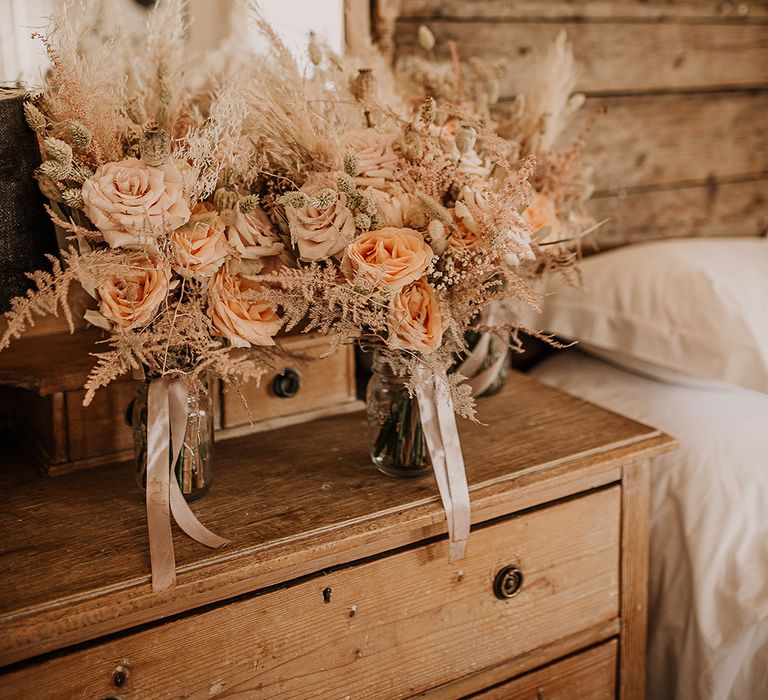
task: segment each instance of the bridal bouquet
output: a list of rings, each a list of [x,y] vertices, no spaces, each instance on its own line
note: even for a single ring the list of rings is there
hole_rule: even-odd
[[[261,274],[268,300],[280,309],[287,326],[322,332],[337,343],[353,340],[374,351],[374,377],[367,392],[373,461],[390,475],[418,474],[432,464],[448,518],[452,559],[462,558],[469,528],[469,497],[454,413],[473,418],[475,406],[470,388],[455,370],[457,359],[468,354],[468,331],[507,335],[518,330],[517,324],[484,313],[488,306],[509,298],[535,304],[523,264],[544,257],[523,214],[530,202],[534,160],[517,159],[509,143],[497,135],[483,114],[465,100],[450,101],[399,93],[395,76],[375,53],[343,59],[310,44],[313,71],[302,72],[262,19],[256,23],[272,45],[271,55],[255,63],[250,105],[253,139],[267,159],[251,190],[285,239],[284,268]],[[456,97],[461,98],[461,79],[456,75]]]
[[[67,302],[70,287],[78,283],[93,299],[84,319],[107,332],[86,386],[86,405],[96,390],[129,371],[146,380],[137,394],[133,419],[141,481],[146,490],[154,588],[172,585],[175,571],[168,509],[185,532],[210,547],[227,543],[200,525],[184,500],[202,494],[209,485],[213,426],[206,378],[212,374],[226,380],[244,380],[281,367],[274,337],[283,324],[276,306],[263,294],[263,284],[240,272],[271,268],[284,246],[264,223],[255,197],[239,197],[228,185],[229,172],[247,173],[254,152],[244,136],[245,106],[237,89],[227,86],[211,97],[203,115],[188,85],[183,56],[184,23],[181,2],[164,2],[152,15],[135,61],[113,68],[109,57],[123,46],[111,42],[83,53],[77,24],[64,21],[51,38],[43,37],[52,67],[44,90],[25,104],[28,125],[38,134],[43,161],[37,172],[38,183],[49,200],[51,217],[67,238],[60,260],[52,259],[52,270],[34,273],[35,288],[13,302],[0,350],[21,333],[37,314],[63,312],[72,327],[74,318]]]

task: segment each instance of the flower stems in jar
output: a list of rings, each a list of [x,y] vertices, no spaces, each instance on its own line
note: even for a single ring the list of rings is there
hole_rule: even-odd
[[[396,393],[391,404],[389,412],[381,425],[375,444],[375,458],[399,468],[412,468],[416,470],[423,468],[425,456],[423,431],[415,399],[410,396],[407,389],[402,389]]]

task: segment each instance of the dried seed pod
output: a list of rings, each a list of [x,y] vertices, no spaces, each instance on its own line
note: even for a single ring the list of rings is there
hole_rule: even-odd
[[[316,35],[313,31],[309,33],[308,56],[313,65],[318,66],[322,60],[322,50],[316,39]]]
[[[460,154],[463,155],[473,149],[477,139],[477,130],[469,124],[461,123],[458,128],[455,137],[455,143]]]
[[[351,177],[356,177],[359,173],[359,159],[358,154],[354,151],[348,151],[344,154],[343,163],[345,173]]]
[[[422,49],[429,52],[434,48],[436,42],[434,34],[427,26],[422,24],[418,30],[418,42]]]
[[[311,201],[311,205],[318,210],[324,210],[333,205],[337,198],[337,194],[336,191],[330,188],[324,188],[315,193],[315,194]]]
[[[143,124],[147,122],[148,116],[144,104],[137,97],[131,98],[126,107],[126,111],[129,118],[136,124]]]
[[[69,128],[73,145],[80,150],[86,149],[90,145],[92,138],[90,131],[82,124],[76,121],[70,121]]]
[[[72,160],[73,154],[71,146],[63,141],[52,137],[47,137],[44,141],[46,153],[51,159],[65,166],[69,169],[72,165]]]
[[[293,191],[284,194],[277,199],[277,203],[285,207],[300,208],[306,206],[309,202],[309,197],[304,192],[298,191]]]
[[[38,133],[43,133],[46,128],[46,119],[43,113],[30,101],[25,101],[23,107],[26,121],[32,130]]]
[[[213,201],[214,207],[221,212],[228,210],[233,210],[238,205],[240,197],[236,189],[229,187],[221,187],[215,190]]]
[[[39,167],[40,172],[41,172],[52,180],[57,183],[68,178],[71,172],[71,163],[66,165],[54,160],[49,160],[42,163]]]
[[[375,79],[372,70],[368,68],[359,69],[358,74],[353,80],[352,89],[354,95],[359,101],[364,102],[373,98],[375,87]]]
[[[93,176],[94,172],[88,168],[74,162],[69,177],[69,178],[82,185],[85,181]]]
[[[354,181],[351,176],[346,173],[337,173],[337,185],[340,191],[349,194],[355,190],[355,186]]]
[[[415,162],[419,160],[423,157],[425,148],[423,138],[420,132],[416,129],[409,125],[405,129],[402,141],[402,148],[403,154],[408,161]]]
[[[240,212],[244,214],[247,214],[254,210],[259,203],[260,199],[259,195],[252,194],[242,197],[239,201],[237,206]]]
[[[430,241],[430,246],[436,255],[441,255],[445,250],[448,244],[448,240],[443,223],[438,220],[434,219],[430,221],[427,229]]]
[[[64,203],[71,208],[79,210],[84,208],[84,204],[81,189],[77,188],[68,188],[61,193],[61,198]]]
[[[45,173],[42,169],[38,169],[35,174],[35,176],[38,182],[38,186],[42,194],[51,201],[58,202],[63,202],[61,190],[56,181]]]
[[[140,157],[147,165],[154,166],[159,166],[165,163],[170,155],[171,147],[171,142],[169,134],[163,129],[157,125],[152,124],[147,127],[142,135],[140,142]]]
[[[370,217],[363,213],[357,213],[354,218],[355,224],[358,230],[365,231],[369,230],[372,222]]]

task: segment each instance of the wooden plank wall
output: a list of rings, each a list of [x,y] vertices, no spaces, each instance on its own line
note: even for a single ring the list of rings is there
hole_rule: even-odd
[[[508,100],[516,93],[515,76],[521,74],[537,45],[550,41],[564,28],[573,44],[579,75],[577,88],[589,97],[570,133],[576,132],[588,113],[605,108],[590,137],[585,160],[595,167],[596,194],[590,208],[598,219],[610,217],[597,238],[602,249],[649,238],[684,236],[767,235],[768,223],[768,1],[741,2],[697,0],[403,0],[395,34],[398,53],[418,50],[416,39],[419,24],[426,23],[437,36],[439,48],[449,39],[457,41],[463,58],[508,55],[519,68],[504,82],[502,94]]]

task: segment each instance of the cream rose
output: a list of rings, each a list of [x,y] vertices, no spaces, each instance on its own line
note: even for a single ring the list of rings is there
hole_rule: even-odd
[[[360,274],[372,282],[392,291],[398,290],[421,277],[429,266],[433,256],[433,251],[418,231],[407,228],[384,227],[378,230],[370,231],[357,238],[348,248],[344,263],[344,269],[347,274]]]
[[[300,259],[307,261],[315,261],[327,259],[342,252],[347,244],[354,236],[356,228],[353,214],[347,207],[347,194],[337,191],[335,199],[327,208],[319,209],[310,204],[300,207],[286,206],[286,212],[292,237],[298,247]],[[325,174],[318,174],[310,177],[301,190],[311,198],[321,190],[328,189],[336,190],[335,182],[332,176]]]
[[[427,354],[438,348],[442,341],[442,319],[438,295],[425,279],[421,279],[403,288],[390,299],[388,324],[389,328],[389,347],[415,351]]]
[[[358,174],[355,179],[355,183],[359,186],[369,186],[385,188],[395,180],[398,158],[392,147],[392,138],[371,128],[353,130],[347,133],[344,138],[345,147],[355,152],[358,157]]]
[[[172,233],[171,237],[174,270],[184,277],[211,277],[232,252],[227,242],[224,219],[207,204],[199,204],[194,208],[190,222]]]
[[[245,215],[238,211],[234,220],[227,228],[227,238],[231,246],[239,253],[242,258],[253,260],[278,255],[283,251],[284,247],[273,228],[267,214],[258,206]]]
[[[364,193],[376,204],[378,216],[383,226],[401,228],[408,226],[409,220],[409,210],[411,207],[412,199],[411,195],[406,193],[392,194],[373,188],[367,188]]]
[[[185,224],[190,219],[190,210],[184,195],[182,175],[171,160],[158,167],[149,166],[134,157],[122,161],[107,163],[98,167],[94,175],[85,182],[82,188],[85,214],[100,231],[111,247],[156,248],[156,238],[164,233],[174,230]]]
[[[127,272],[112,276],[96,288],[100,302],[99,309],[100,314],[111,323],[114,328],[125,330],[146,326],[153,318],[157,310],[168,294],[171,276],[169,268],[160,266],[152,260],[148,259],[131,265]]]
[[[275,344],[273,337],[282,326],[282,322],[273,306],[265,300],[259,298],[258,293],[261,288],[260,283],[235,275],[230,275],[226,267],[222,267],[212,279],[209,294],[209,313],[214,328],[235,347],[270,346]]]

